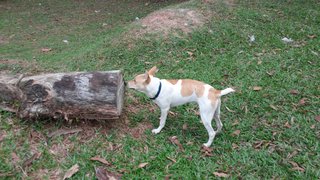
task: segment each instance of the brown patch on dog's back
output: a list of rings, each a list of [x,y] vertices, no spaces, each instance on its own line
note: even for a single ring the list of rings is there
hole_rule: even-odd
[[[211,104],[215,104],[213,103],[218,99],[221,92],[221,90],[217,90],[213,88],[211,88],[209,89],[208,98],[211,102]]]
[[[203,96],[205,88],[204,85],[206,85],[202,82],[194,80],[187,79],[183,79],[181,85],[181,95],[185,97],[186,96],[190,96],[195,92],[197,96],[198,97],[199,97]]]
[[[168,79],[170,80],[166,80],[173,85],[177,84],[178,80],[174,79]]]

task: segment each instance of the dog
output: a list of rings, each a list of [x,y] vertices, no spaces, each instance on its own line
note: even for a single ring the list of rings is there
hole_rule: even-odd
[[[223,126],[220,119],[220,115],[221,97],[232,92],[235,92],[235,90],[231,88],[227,88],[223,90],[216,90],[211,86],[202,82],[196,80],[186,79],[172,80],[160,79],[154,76],[158,69],[155,65],[148,71],[143,74],[138,75],[132,80],[128,82],[128,87],[144,93],[154,102],[158,105],[161,110],[160,124],[158,128],[152,130],[152,134],[158,134],[162,130],[165,125],[167,117],[170,107],[181,105],[190,102],[198,102],[199,108],[202,123],[203,123],[208,133],[209,137],[208,141],[202,145],[206,147],[210,147],[216,134],[221,132]],[[216,131],[213,129],[211,123],[213,118],[215,119],[217,127]]]

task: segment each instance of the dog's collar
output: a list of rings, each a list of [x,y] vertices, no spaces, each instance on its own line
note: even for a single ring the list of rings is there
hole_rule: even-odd
[[[149,98],[152,100],[155,100],[159,95],[161,91],[162,85],[161,80],[160,82],[157,93],[156,94],[153,98]]]

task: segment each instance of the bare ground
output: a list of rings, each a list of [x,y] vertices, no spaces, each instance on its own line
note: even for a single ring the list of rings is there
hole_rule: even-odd
[[[44,72],[44,70],[40,68],[40,66],[34,61],[21,60],[9,59],[0,59],[0,75],[3,74],[9,74],[15,72],[15,73],[24,72],[28,72],[27,74],[29,75],[37,73]]]
[[[163,33],[166,35],[171,32],[174,31],[180,31],[184,33],[189,33],[196,28],[202,26],[206,21],[206,19],[203,14],[196,10],[186,9],[164,9],[166,10],[162,10],[151,13],[140,21],[142,27],[143,28],[138,31],[138,34],[153,33]]]

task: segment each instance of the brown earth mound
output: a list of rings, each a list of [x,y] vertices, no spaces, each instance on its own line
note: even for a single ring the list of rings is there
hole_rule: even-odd
[[[166,35],[173,30],[176,30],[181,31],[184,33],[188,33],[190,32],[197,27],[201,26],[205,23],[206,19],[201,13],[195,10],[187,9],[165,9],[167,10],[162,10],[151,13],[140,21],[143,28],[139,30],[139,34],[151,33],[158,32],[164,33]]]

